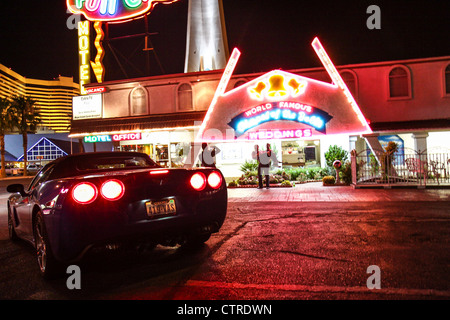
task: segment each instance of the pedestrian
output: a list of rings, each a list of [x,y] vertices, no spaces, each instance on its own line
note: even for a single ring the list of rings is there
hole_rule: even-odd
[[[221,151],[218,147],[214,146],[210,146],[209,147],[207,143],[202,143],[201,164],[202,167],[211,167],[216,168],[216,160],[215,158],[217,154]]]
[[[259,181],[258,188],[261,189],[263,188],[263,176],[265,179],[265,184],[267,189],[271,188],[270,187],[270,178],[269,174],[270,168],[273,161],[273,165],[278,166],[278,161],[274,152],[271,150],[270,143],[267,143],[265,152],[261,152],[259,153],[259,157],[258,164],[259,162],[258,171],[258,179]]]

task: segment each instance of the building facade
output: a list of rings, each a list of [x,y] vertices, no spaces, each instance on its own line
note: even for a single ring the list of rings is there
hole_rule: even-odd
[[[72,117],[72,97],[79,95],[79,85],[73,82],[73,78],[61,76],[54,80],[40,80],[27,78],[0,64],[0,97],[7,98],[16,95],[25,95],[35,100],[37,108],[41,116],[42,121],[40,125],[40,130],[51,131],[56,133],[69,132],[70,128],[70,124]]]
[[[324,154],[331,145],[338,145],[349,151],[382,150],[382,146],[389,139],[401,142],[402,147],[418,151],[450,148],[450,56],[433,58],[338,66],[337,70],[355,99],[373,132],[369,134],[357,135],[346,134],[344,128],[340,134],[324,134],[311,137],[281,137],[277,139],[253,140],[217,141],[218,146],[222,151],[217,157],[217,163],[226,176],[233,177],[240,175],[239,168],[244,161],[251,159],[251,152],[255,143],[263,145],[270,141],[276,149],[278,157],[284,166],[325,166]],[[74,114],[86,115],[73,120],[70,135],[74,138],[84,138],[91,142],[94,136],[96,142],[113,141],[116,149],[143,151],[165,166],[179,166],[185,159],[187,146],[193,142],[213,99],[223,71],[210,71],[108,82],[85,86],[96,91],[101,91],[96,105],[85,104],[75,106],[75,99],[84,99],[80,97],[74,98]],[[331,84],[330,74],[323,68],[289,70],[292,74]],[[236,90],[264,74],[232,75],[225,92]],[[217,120],[229,123],[231,118]]]

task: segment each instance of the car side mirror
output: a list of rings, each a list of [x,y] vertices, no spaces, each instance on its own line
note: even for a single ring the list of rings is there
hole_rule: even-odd
[[[20,184],[10,184],[12,185],[8,185],[6,189],[8,193],[20,193],[21,196],[24,197],[28,195],[25,191],[24,185]]]

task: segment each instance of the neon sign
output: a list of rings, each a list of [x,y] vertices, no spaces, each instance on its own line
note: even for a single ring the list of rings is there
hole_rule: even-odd
[[[304,93],[306,89],[307,83],[306,81],[298,81],[294,78],[286,79],[284,75],[279,74],[275,74],[270,77],[267,81],[259,81],[256,86],[249,87],[248,91],[251,97],[258,100],[271,99],[276,99],[285,98],[289,96],[294,98]]]
[[[306,138],[312,136],[312,129],[294,129],[292,130],[262,130],[255,132],[249,132],[248,139],[251,140],[260,140],[281,139],[285,139]]]
[[[112,135],[102,135],[88,136],[84,137],[84,142],[87,143],[105,142],[109,142],[116,141],[114,142],[122,141],[126,141],[141,140],[142,136],[141,133],[128,133],[124,134],[117,134],[110,136]]]
[[[326,133],[326,123],[332,119],[331,115],[324,111],[302,103],[281,101],[282,102],[277,102],[267,103],[250,109],[233,118],[228,124],[231,127],[235,130],[237,138],[238,137],[247,131],[267,122],[276,121],[292,121],[309,125],[321,133]]]
[[[79,58],[79,71],[80,91],[81,95],[85,95],[86,93],[84,86],[85,84],[90,83],[90,70],[89,66],[90,58],[90,26],[89,21],[80,21],[78,25],[78,36]]]
[[[348,101],[351,105],[353,110],[357,116],[362,125],[368,130],[366,131],[371,133],[372,131],[354,98],[350,91],[337,70],[334,65],[318,38],[317,37],[312,41],[312,46],[321,61],[322,62],[334,84],[338,86],[343,92]]]
[[[102,83],[104,78],[104,68],[103,63],[104,53],[105,55],[102,45],[102,41],[104,37],[104,33],[102,27],[102,23],[98,21],[97,20],[94,24],[94,29],[96,30],[97,34],[95,41],[95,46],[97,50],[97,54],[94,62],[91,61],[91,65],[95,75],[98,83]]]
[[[141,133],[129,133],[125,134],[116,134],[112,136],[113,141],[124,141],[137,140],[141,140]]]
[[[86,88],[85,90],[87,94],[94,94],[103,93],[107,92],[107,88],[105,87],[96,87],[94,88]]]
[[[116,22],[123,21],[139,17],[151,12],[151,11],[157,3],[168,4],[178,1],[179,0],[67,0],[67,6],[70,11],[75,14],[83,14],[87,20],[94,21]]]

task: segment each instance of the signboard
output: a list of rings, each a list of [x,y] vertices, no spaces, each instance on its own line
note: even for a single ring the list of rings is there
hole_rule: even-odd
[[[73,120],[77,120],[98,118],[102,118],[102,94],[90,94],[92,95],[79,96],[73,97],[73,104],[72,102],[73,110]]]
[[[155,5],[160,3],[163,4],[170,4],[179,0],[67,0],[67,7],[73,14],[83,14],[87,20],[94,21],[117,22],[121,22],[140,17],[151,12]]]
[[[79,59],[79,69],[80,89],[80,93],[83,95],[87,94],[83,85],[90,83],[90,26],[89,21],[80,21],[78,25],[78,37]]]
[[[84,137],[84,142],[86,143],[107,142],[111,142],[116,141],[114,142],[123,141],[130,141],[139,140],[143,139],[141,133],[121,133],[123,134],[105,135],[100,135],[88,136]]]
[[[294,138],[311,138],[334,134],[366,134],[372,131],[357,104],[317,38],[311,43],[333,82],[330,83],[279,70],[274,70],[263,75],[227,92],[219,85],[197,136],[197,141],[212,142],[239,140],[285,139]],[[230,58],[229,65],[235,66],[239,56]],[[230,79],[230,71],[224,73],[222,79]]]
[[[267,122],[274,121],[290,121],[307,124],[311,126],[321,133],[326,133],[326,123],[330,121],[333,118],[329,114],[317,108],[307,105],[301,103],[280,101],[278,102],[267,103],[250,109],[234,117],[229,124],[235,131],[238,138],[248,130]]]

